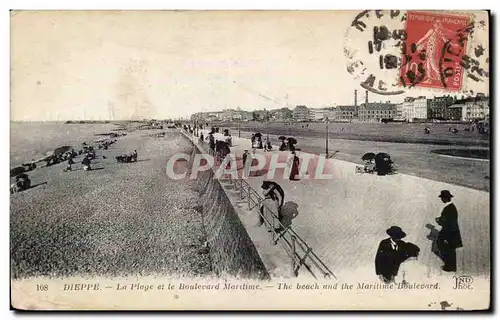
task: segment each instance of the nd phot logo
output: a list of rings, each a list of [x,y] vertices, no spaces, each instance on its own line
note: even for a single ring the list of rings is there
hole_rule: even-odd
[[[454,281],[455,281],[453,289],[462,290],[466,289],[467,290],[471,290],[472,288],[473,278],[470,276],[453,276]]]

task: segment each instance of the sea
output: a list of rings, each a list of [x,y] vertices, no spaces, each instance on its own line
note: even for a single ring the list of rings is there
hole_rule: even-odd
[[[84,124],[67,124],[63,122],[16,122],[10,121],[10,168],[14,167],[30,161],[39,159],[60,146],[67,145],[76,147],[80,147],[83,142],[90,142],[101,138],[95,134],[103,133],[107,133],[118,127],[112,123]]]

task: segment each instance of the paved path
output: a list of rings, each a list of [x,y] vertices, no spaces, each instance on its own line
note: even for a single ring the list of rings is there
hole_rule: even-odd
[[[293,222],[294,228],[308,243],[330,268],[335,274],[346,274],[355,269],[369,270],[373,267],[374,257],[379,241],[387,237],[385,230],[392,225],[398,225],[404,229],[408,235],[405,240],[417,244],[421,249],[419,262],[429,275],[442,275],[441,262],[431,251],[431,242],[426,238],[429,233],[427,223],[436,226],[434,218],[439,216],[442,204],[437,196],[441,189],[449,189],[455,196],[454,200],[459,212],[459,221],[465,248],[458,249],[458,273],[463,274],[488,276],[490,271],[489,193],[459,186],[403,174],[384,176],[364,174],[355,174],[356,164],[330,158],[329,163],[334,169],[334,179],[326,181],[303,180],[299,181],[279,180],[286,194],[285,201],[296,201],[299,205],[299,215]],[[243,153],[243,149],[250,149],[250,143],[248,139],[233,137],[233,145],[232,152],[239,156]],[[259,192],[262,180],[269,179],[265,176],[249,178],[248,182]],[[273,153],[258,152],[269,157]]]
[[[466,148],[468,147],[433,145],[429,144],[416,144],[335,139],[330,139],[329,144],[329,154],[336,153],[332,156],[337,159],[362,164],[361,157],[368,152],[384,152],[390,154],[399,172],[425,178],[464,186],[485,191],[490,191],[490,162],[471,159],[445,157],[431,152],[430,150],[456,148]],[[298,142],[297,147],[306,152],[316,154],[325,153],[325,138],[303,137],[297,136]],[[277,144],[279,135],[270,135],[270,139],[273,144]],[[249,139],[252,133],[241,131],[241,137]],[[237,135],[237,131],[232,130],[233,134]],[[268,136],[264,135],[262,141]]]

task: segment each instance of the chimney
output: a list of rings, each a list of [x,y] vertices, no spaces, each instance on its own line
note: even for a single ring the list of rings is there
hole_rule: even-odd
[[[357,90],[354,90],[354,105],[357,106]]]
[[[365,93],[365,104],[368,104],[368,90],[366,90]]]

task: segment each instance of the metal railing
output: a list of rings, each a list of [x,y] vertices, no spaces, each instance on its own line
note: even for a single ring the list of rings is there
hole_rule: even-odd
[[[269,229],[272,236],[272,244],[276,246],[279,242],[288,255],[292,260],[292,271],[296,277],[301,267],[303,267],[315,278],[317,278],[315,273],[311,267],[312,264],[326,279],[332,277],[337,279],[333,272],[325,264],[314,252],[312,248],[306,242],[303,238],[298,235],[291,225],[284,226],[279,217],[279,213],[272,210],[262,204],[264,198],[254,189],[250,186],[246,180],[242,178],[241,174],[238,174],[238,179],[231,179],[225,180],[232,184],[234,189],[238,194],[241,200],[246,199],[248,208],[250,211],[256,208],[259,215]],[[271,212],[271,222],[259,209],[263,206]],[[193,137],[195,139],[204,146],[205,142]],[[276,230],[273,226],[279,226]],[[211,150],[208,151],[212,154]]]
[[[286,252],[292,259],[292,268],[295,276],[298,276],[298,271],[303,266],[315,279],[316,276],[310,264],[314,265],[326,278],[332,277],[336,279],[333,273],[314,252],[312,248],[297,233],[292,227],[291,224],[287,226],[283,225],[279,217],[279,213],[262,205],[273,214],[271,216],[272,221],[269,221],[261,211],[257,210],[260,217],[268,227],[271,227],[270,232],[272,236],[272,241],[274,245],[281,243]],[[241,200],[247,198],[248,210],[259,209],[264,200],[257,191],[252,188],[245,180],[240,177],[237,179],[229,179],[230,183],[234,186],[235,191],[238,191]],[[274,226],[280,226],[275,229]]]

